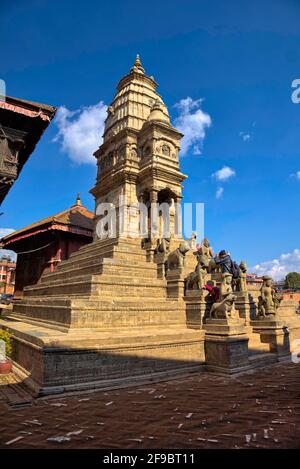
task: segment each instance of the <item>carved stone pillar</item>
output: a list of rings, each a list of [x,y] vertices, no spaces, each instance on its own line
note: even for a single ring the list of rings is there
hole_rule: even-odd
[[[250,322],[250,303],[249,296],[247,292],[233,292],[236,296],[235,307],[239,314],[240,318],[244,319],[245,323],[245,326],[249,326]]]
[[[186,319],[187,327],[193,329],[202,329],[205,319],[209,314],[211,307],[211,303],[208,293],[203,290],[186,290],[184,299],[186,306]]]
[[[181,204],[182,196],[177,195],[174,199],[174,208],[173,223],[173,227],[171,224],[171,231],[174,237],[181,239],[182,237],[182,221]]]
[[[184,291],[185,277],[183,269],[177,268],[179,269],[169,270],[168,269],[166,277],[167,281],[167,293],[168,297],[179,299],[179,298],[183,298],[184,294]]]

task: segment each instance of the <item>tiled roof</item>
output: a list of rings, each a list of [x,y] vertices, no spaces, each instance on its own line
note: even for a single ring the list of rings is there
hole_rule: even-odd
[[[76,227],[80,229],[90,231],[92,234],[93,226],[94,213],[89,210],[81,205],[73,205],[68,209],[60,212],[54,215],[50,216],[26,226],[10,234],[5,236],[1,241],[2,246],[5,246],[8,242],[8,244],[17,238],[22,235],[28,234],[37,230],[43,227],[54,225],[62,225]],[[57,226],[56,229],[60,229]]]

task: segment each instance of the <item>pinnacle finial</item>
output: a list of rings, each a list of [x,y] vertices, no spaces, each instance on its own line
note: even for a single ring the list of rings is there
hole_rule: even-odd
[[[82,205],[80,195],[80,193],[77,193],[76,204],[75,205],[77,206],[81,206]]]
[[[143,67],[142,66],[139,54],[137,54],[136,57],[135,62],[132,68],[131,67],[131,72],[140,73],[140,74],[144,74],[145,71]]]
[[[133,65],[137,66],[141,66],[141,63],[139,54],[136,55],[135,64]]]

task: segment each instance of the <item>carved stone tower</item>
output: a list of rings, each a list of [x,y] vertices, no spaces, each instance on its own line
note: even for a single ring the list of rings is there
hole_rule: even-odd
[[[151,215],[150,206],[153,202],[166,203],[174,208],[174,202],[180,204],[182,188],[181,183],[186,177],[180,170],[178,156],[182,134],[172,127],[167,108],[160,95],[156,92],[157,84],[152,77],[146,76],[138,55],[134,65],[126,76],[121,79],[118,85],[116,94],[108,110],[103,139],[103,143],[95,153],[97,159],[98,171],[96,185],[91,191],[95,198],[97,215],[97,207],[101,204],[112,204],[116,207],[117,223],[116,236],[136,236],[140,231],[139,203],[143,202],[148,208],[150,220]],[[170,232],[174,231],[174,210],[170,210]],[[95,216],[95,227],[99,221],[99,216]],[[144,237],[151,241],[151,233]],[[95,228],[95,238],[102,237],[97,233]],[[122,222],[118,223],[121,218]]]

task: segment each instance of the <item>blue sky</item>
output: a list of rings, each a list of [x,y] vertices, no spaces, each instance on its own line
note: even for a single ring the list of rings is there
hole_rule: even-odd
[[[1,55],[0,78],[5,79],[8,95],[59,106],[72,111],[102,102],[106,105],[111,102],[117,82],[132,66],[136,53],[140,55],[147,74],[153,75],[159,84],[159,91],[168,107],[174,123],[180,110],[174,105],[189,96],[195,102],[202,99],[191,111],[192,116],[199,110],[210,117],[212,123],[204,129],[205,136],[198,139],[202,154],[194,154],[195,146],[190,145],[181,162],[182,171],[190,176],[184,187],[185,202],[205,202],[205,230],[215,250],[228,249],[237,260],[245,259],[251,267],[258,264],[278,275],[278,268],[288,261],[293,270],[300,270],[300,206],[299,202],[300,172],[300,106],[291,102],[292,81],[300,77],[300,1],[251,1],[183,1],[171,0],[146,2],[141,0],[72,2],[68,1],[28,0],[1,3],[0,28]],[[95,184],[96,164],[75,162],[70,152],[62,150],[62,139],[55,140],[59,129],[56,123],[52,122],[2,206],[1,228],[18,228],[70,206],[79,191],[85,204],[93,210],[93,199],[88,191]],[[235,173],[225,180],[217,180],[216,173],[226,166]]]

